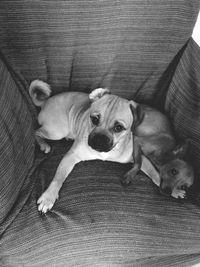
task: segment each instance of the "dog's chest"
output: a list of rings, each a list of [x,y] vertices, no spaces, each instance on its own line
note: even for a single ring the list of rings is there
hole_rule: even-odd
[[[102,154],[106,154],[102,156],[105,158],[102,160],[116,161],[114,162],[125,163],[132,162],[133,160],[133,155],[132,157],[133,151],[133,147],[132,143],[128,144],[129,145],[114,148],[113,150],[108,153],[100,153]]]
[[[116,162],[125,163],[132,162],[133,160],[132,154],[133,152],[133,147],[132,143],[126,146],[117,146],[113,148],[110,152],[99,152],[89,147],[85,142],[78,146],[78,149],[76,149],[76,152],[79,156],[81,160],[90,160],[97,159],[105,161],[112,161]]]

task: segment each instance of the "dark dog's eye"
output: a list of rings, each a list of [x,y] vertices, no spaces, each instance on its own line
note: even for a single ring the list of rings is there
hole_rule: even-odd
[[[113,129],[114,131],[114,132],[118,133],[124,130],[125,128],[120,124],[116,124]]]
[[[170,170],[170,173],[174,176],[178,174],[179,172],[177,169],[173,168]]]
[[[92,115],[90,116],[92,124],[96,126],[99,124],[100,119],[100,115]]]

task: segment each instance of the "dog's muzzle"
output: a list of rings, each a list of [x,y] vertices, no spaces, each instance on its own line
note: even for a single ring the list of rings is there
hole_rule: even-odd
[[[113,140],[110,139],[107,135],[100,133],[96,133],[94,134],[90,134],[88,140],[88,145],[93,149],[99,152],[109,152],[113,147]]]
[[[172,194],[172,190],[171,187],[167,187],[163,188],[160,188],[160,192],[164,195],[169,196]]]
[[[169,185],[171,184],[165,183],[163,181],[161,177],[160,188],[160,193],[166,196],[170,196],[172,194],[172,190],[173,191],[171,186]]]

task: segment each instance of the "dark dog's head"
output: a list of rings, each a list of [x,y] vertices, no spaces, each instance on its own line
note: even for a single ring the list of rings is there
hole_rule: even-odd
[[[107,152],[111,151],[114,147],[130,140],[131,136],[131,127],[133,123],[133,120],[137,121],[137,114],[133,118],[132,114],[133,110],[137,113],[137,105],[134,101],[129,101],[115,95],[109,94],[109,90],[99,88],[93,91],[89,96],[92,101],[92,104],[90,110],[90,119],[91,129],[90,133],[88,137],[88,145],[93,149],[99,152]],[[133,108],[131,113],[130,105]]]
[[[166,195],[171,195],[175,197],[176,194],[179,194],[179,192],[186,191],[193,184],[194,180],[194,170],[192,166],[185,159],[184,161],[184,157],[188,149],[188,142],[186,142],[186,143],[177,147],[169,154],[170,160],[168,161],[160,167],[160,189],[161,193],[165,194]]]

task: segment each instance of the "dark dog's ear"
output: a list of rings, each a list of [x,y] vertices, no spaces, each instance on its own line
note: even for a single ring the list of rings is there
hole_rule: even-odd
[[[89,95],[89,99],[93,102],[99,99],[104,95],[106,94],[110,94],[110,93],[109,89],[105,88],[96,88],[98,89],[94,89]]]
[[[134,131],[137,126],[142,122],[145,114],[143,109],[141,105],[133,101],[130,101],[130,107],[133,117],[132,131]]]
[[[184,158],[189,149],[190,141],[188,138],[187,140],[185,140],[183,144],[180,144],[174,148],[172,152],[173,152],[173,155],[180,158]]]

